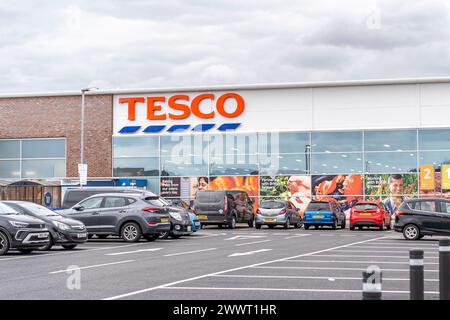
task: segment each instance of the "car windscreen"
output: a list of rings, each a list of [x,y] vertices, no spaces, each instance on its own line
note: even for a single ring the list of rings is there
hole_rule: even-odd
[[[152,205],[159,207],[163,207],[168,205],[168,204],[163,198],[159,197],[155,197],[151,196],[153,197],[148,197],[144,198],[144,201]]]
[[[9,206],[4,204],[0,203],[0,215],[16,214],[20,214],[16,210]]]
[[[330,210],[330,206],[328,202],[311,202],[308,206],[306,210],[307,211],[328,211]]]
[[[267,209],[281,209],[285,207],[285,203],[280,201],[262,201],[260,205],[260,208]]]
[[[377,210],[378,208],[376,204],[356,204],[354,207],[355,210]]]
[[[38,205],[34,203],[28,202],[22,202],[24,203],[17,204],[13,204],[17,211],[22,211],[19,209],[23,208],[33,213],[34,214],[41,216],[48,216],[46,217],[53,216],[59,216],[59,214],[43,206]]]

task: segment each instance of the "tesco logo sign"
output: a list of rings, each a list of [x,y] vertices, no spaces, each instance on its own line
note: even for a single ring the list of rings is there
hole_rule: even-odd
[[[186,119],[192,115],[202,119],[210,119],[215,117],[216,113],[226,118],[234,118],[239,116],[245,110],[245,102],[241,95],[234,93],[227,93],[217,96],[211,93],[195,95],[191,100],[189,96],[181,94],[177,95],[173,95],[167,98],[165,96],[133,97],[119,98],[119,103],[125,105],[128,109],[128,120],[136,120],[136,112],[137,104],[144,104],[147,109],[147,120],[164,120],[168,119],[179,120]],[[209,101],[214,108],[211,112],[204,113],[200,109],[200,104],[205,100]],[[225,109],[226,102],[235,106],[233,111]],[[168,109],[164,106],[168,106],[170,110],[167,113],[162,111]]]

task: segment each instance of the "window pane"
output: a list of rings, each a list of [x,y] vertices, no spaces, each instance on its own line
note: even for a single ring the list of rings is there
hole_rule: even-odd
[[[114,164],[113,175],[116,177],[147,176],[159,176],[159,159],[155,157],[153,158],[114,158]]]
[[[185,157],[180,157],[176,158],[172,157],[161,157],[161,176],[184,176],[207,175],[208,173],[207,166],[206,162],[202,161],[202,156],[189,156]]]
[[[431,151],[427,152],[420,152],[419,155],[419,164],[422,165],[434,165],[436,169],[440,169],[441,165],[446,164],[450,164],[450,151]]]
[[[280,155],[271,155],[273,156],[265,155],[259,155],[258,159],[260,164],[260,174],[265,174],[269,175],[278,174],[287,174],[308,173],[309,164],[308,164],[310,155],[304,154],[282,154]]]
[[[158,137],[153,136],[151,137],[113,137],[113,157],[144,157],[159,156],[159,144]]]
[[[441,212],[446,213],[450,213],[450,202],[440,202],[441,210]]]
[[[12,178],[20,178],[20,161],[0,160],[0,179],[3,178],[3,179]]]
[[[326,174],[349,173],[363,173],[363,166],[362,153],[336,153],[332,154],[324,153],[319,154],[312,154],[312,174]]]
[[[211,175],[254,175],[258,174],[258,166],[256,163],[236,164],[232,164],[216,163],[212,162],[211,165]]]
[[[196,135],[182,136],[173,135],[169,136],[161,136],[161,156],[178,156],[201,155],[207,155],[208,151],[208,136],[199,134]]]
[[[66,176],[65,171],[65,160],[22,160],[22,178],[45,178],[64,177]]]
[[[288,132],[284,132],[280,133],[258,133],[258,153],[268,154],[291,153],[301,153],[308,152],[310,147],[310,133]]]
[[[13,140],[5,141],[0,140],[0,159],[19,158],[20,158],[20,141],[16,140],[12,141]]]
[[[325,152],[358,151],[362,151],[362,134],[361,130],[356,132],[312,132],[312,152]]]
[[[95,197],[90,199],[89,199],[82,202],[79,204],[82,206],[86,209],[93,209],[100,208],[101,203],[103,199],[103,197]],[[82,212],[81,210],[80,212]]]
[[[432,129],[428,130],[419,130],[419,150],[450,150],[450,129]]]
[[[256,133],[253,134],[240,134],[236,135],[232,134],[214,135],[211,136],[210,145],[210,155],[233,154],[257,154],[257,137]]]
[[[417,172],[417,163],[416,165],[417,157],[417,152],[383,152],[369,153],[371,152],[365,154],[365,169],[366,173],[379,173],[402,172]]]
[[[126,200],[125,198],[119,197],[106,197],[105,200],[103,208],[110,208],[123,207],[127,205]]]
[[[417,130],[398,130],[396,131],[365,131],[364,135],[365,147],[365,151],[392,151],[413,150],[417,149]]]
[[[48,139],[44,140],[22,140],[22,158],[65,158],[65,139]]]

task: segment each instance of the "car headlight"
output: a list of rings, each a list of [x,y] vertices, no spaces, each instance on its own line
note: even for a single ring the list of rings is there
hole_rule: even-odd
[[[71,228],[68,225],[60,222],[54,221],[51,222],[55,225],[55,227],[61,230],[68,230]]]
[[[13,226],[17,228],[26,228],[29,224],[25,222],[13,221],[9,221],[9,223]]]
[[[176,212],[169,212],[170,216],[179,221],[182,221],[182,217],[181,217],[180,213]]]

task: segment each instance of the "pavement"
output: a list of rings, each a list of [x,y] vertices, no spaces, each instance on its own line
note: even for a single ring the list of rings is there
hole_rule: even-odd
[[[91,299],[120,300],[124,299],[155,300],[302,300],[310,299],[361,300],[362,272],[370,266],[378,266],[382,271],[383,300],[409,299],[409,249],[423,249],[425,253],[425,299],[439,299],[439,281],[438,238],[425,238],[419,241],[408,241],[403,239],[401,234],[393,231],[363,230],[333,230],[325,228],[317,230],[266,228],[258,230],[239,225],[233,230],[216,228],[209,226],[191,235],[180,238],[128,244],[117,238],[93,239],[71,251],[56,247],[47,252],[35,252],[25,255],[12,251],[7,255],[0,257],[0,299],[13,300],[32,299]]]

